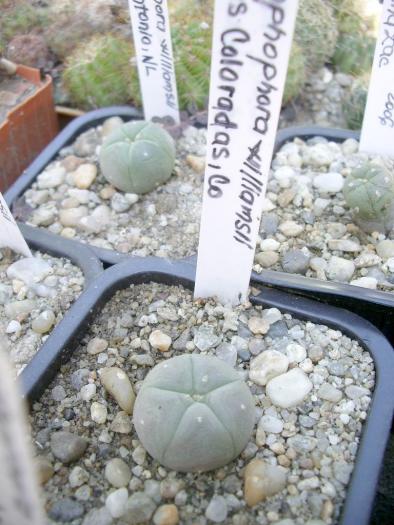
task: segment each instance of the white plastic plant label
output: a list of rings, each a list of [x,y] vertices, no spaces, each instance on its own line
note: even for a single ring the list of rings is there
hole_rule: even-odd
[[[36,478],[33,466],[32,453],[28,443],[28,427],[25,420],[26,416],[19,391],[14,378],[15,374],[12,370],[1,348],[2,342],[0,338],[0,463],[1,467],[0,488],[0,525],[45,525],[44,517],[39,498]]]
[[[145,119],[150,120],[156,117],[160,118],[171,117],[176,124],[180,122],[177,91],[170,30],[167,0],[129,0],[129,6],[131,17],[138,69]]]
[[[0,194],[0,247],[7,247],[27,257],[32,257],[31,252],[5,201],[1,193]]]
[[[376,46],[372,71],[360,139],[360,151],[373,154],[394,157],[394,0],[384,0],[383,4],[380,28]]]
[[[255,248],[277,128],[298,4],[297,0],[250,0],[244,1],[216,0],[215,8],[207,141],[207,153],[195,292],[196,299],[215,296],[222,302],[236,304],[245,300],[251,273]]]

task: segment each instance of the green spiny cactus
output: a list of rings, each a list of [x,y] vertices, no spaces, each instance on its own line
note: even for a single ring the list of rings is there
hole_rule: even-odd
[[[233,368],[217,358],[198,355],[183,355],[165,361],[156,366],[147,376],[138,394],[134,407],[133,420],[139,439],[148,452],[163,465],[176,471],[191,472],[211,470],[223,466],[239,455],[249,440],[253,429],[255,416],[254,403],[250,390]]]
[[[362,33],[350,34],[346,34],[344,33],[339,36],[335,53],[333,57],[332,61],[339,71],[356,76],[371,71],[375,46],[375,39]]]
[[[301,92],[306,80],[305,61],[304,53],[296,42],[293,42],[289,59],[289,63],[283,98],[283,104],[287,103],[298,96]]]
[[[128,193],[142,194],[151,191],[164,182],[171,176],[175,160],[175,146],[172,137],[162,128],[156,124],[144,121],[137,121],[124,124],[109,135],[102,145],[100,152],[100,165],[104,177],[117,188]]]
[[[342,111],[348,128],[354,130],[359,130],[362,125],[368,93],[368,85],[365,79],[362,78],[356,81],[349,92],[342,101]]]
[[[64,88],[68,93],[72,102],[82,108],[92,108],[125,103],[132,97],[132,87],[131,83],[132,69],[130,65],[130,58],[133,53],[132,47],[130,42],[122,38],[109,34],[100,36],[94,36],[86,43],[81,44],[67,60],[63,76]]]
[[[295,30],[295,40],[304,52],[305,56],[307,69],[310,71],[315,71],[322,67],[325,63],[329,62],[335,50],[338,33],[337,25],[332,6],[324,0],[301,0],[299,6]]]
[[[369,162],[353,171],[347,178],[343,190],[344,197],[348,207],[352,209],[355,219],[364,231],[371,232],[377,231],[387,233],[394,225],[394,172],[383,166]]]

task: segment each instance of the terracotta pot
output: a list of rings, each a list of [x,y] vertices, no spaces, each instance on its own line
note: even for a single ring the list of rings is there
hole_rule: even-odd
[[[32,95],[24,100],[7,114],[5,121],[0,124],[0,192],[5,191],[41,151],[56,135],[58,131],[58,124],[53,101],[53,92],[52,79],[48,74],[42,81],[39,70],[24,66],[17,66],[16,75],[36,85],[37,89]]]

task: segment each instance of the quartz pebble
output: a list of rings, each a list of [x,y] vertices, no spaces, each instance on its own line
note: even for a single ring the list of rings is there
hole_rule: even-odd
[[[106,422],[107,418],[107,407],[101,403],[97,402],[92,402],[90,410],[91,414],[91,418],[95,423],[99,424],[103,424]]]
[[[126,488],[122,487],[110,493],[106,498],[105,505],[110,514],[113,518],[120,518],[123,514],[125,510],[125,506],[128,499],[128,492]]]
[[[286,469],[280,466],[271,465],[271,464],[263,460],[255,458],[246,467],[244,476],[245,480],[244,493],[245,500],[248,506],[254,506],[267,498],[272,496],[284,489],[286,485],[287,475]]]
[[[75,186],[80,189],[88,189],[91,185],[95,179],[97,174],[97,167],[93,164],[85,163],[87,164],[82,164],[77,168],[73,174],[73,178]]]
[[[34,257],[20,259],[9,266],[7,270],[7,277],[10,279],[17,279],[23,281],[25,284],[30,285],[41,281],[53,271],[51,265],[43,259]]]
[[[286,354],[288,358],[290,364],[295,363],[299,363],[306,359],[307,355],[305,348],[301,345],[297,343],[290,343],[290,344],[286,346]]]
[[[327,267],[327,271],[329,279],[335,281],[346,282],[350,280],[354,273],[355,269],[355,265],[353,261],[342,258],[336,256],[332,256],[330,260]]]
[[[100,378],[103,385],[106,390],[115,400],[118,404],[127,414],[131,414],[132,412],[135,400],[135,395],[129,379],[124,371],[117,367],[109,367],[100,370]]]
[[[377,286],[378,282],[376,278],[372,277],[360,277],[362,278],[355,279],[351,281],[350,280],[350,284],[361,287],[371,289],[377,289]]]
[[[109,428],[114,432],[125,434],[129,434],[132,429],[132,423],[129,414],[123,411],[119,411],[114,418]]]
[[[118,458],[114,458],[107,463],[105,469],[105,476],[109,483],[113,486],[117,488],[125,487],[129,482],[131,478],[131,472],[129,467],[122,459]]]
[[[263,335],[267,333],[269,329],[270,325],[265,319],[258,317],[251,317],[248,322],[248,326],[252,333],[256,335],[261,334],[259,335]]]
[[[215,523],[220,523],[225,521],[227,517],[228,510],[226,501],[224,497],[222,496],[215,495],[210,501],[207,508],[206,507],[205,515],[207,519]]]
[[[259,385],[266,385],[269,380],[287,371],[289,363],[288,358],[283,354],[275,350],[268,350],[263,352],[251,361],[249,375],[250,380]]]
[[[337,193],[342,190],[344,184],[344,180],[343,176],[339,173],[332,172],[330,173],[323,173],[313,178],[313,184],[320,192],[325,193]]]
[[[55,314],[50,310],[45,310],[38,315],[32,322],[32,329],[36,332],[40,334],[44,334],[50,331],[55,322]]]
[[[96,337],[92,339],[88,342],[87,348],[87,352],[92,355],[100,354],[106,350],[108,346],[108,342],[105,340],[101,338]]]
[[[301,403],[307,394],[309,393],[313,386],[307,375],[299,368],[295,368],[285,373],[273,378],[267,383],[266,391],[273,404],[283,408],[288,408],[296,406]]]
[[[173,504],[165,504],[158,507],[153,517],[153,521],[154,525],[177,525],[179,522],[179,516],[177,507]]]
[[[270,433],[279,434],[282,432],[284,426],[283,421],[276,417],[268,415],[264,415],[260,420],[259,423],[259,427],[266,432]]]
[[[79,487],[85,483],[87,483],[89,479],[89,475],[85,469],[84,469],[79,466],[75,466],[72,470],[69,475],[69,480],[70,486],[74,488]]]
[[[65,176],[66,171],[63,167],[59,166],[48,169],[40,174],[37,178],[37,185],[40,190],[47,189],[55,188],[63,183]]]
[[[164,352],[168,351],[171,345],[172,341],[171,337],[170,337],[166,334],[160,330],[155,330],[150,334],[149,338],[149,342],[152,347],[153,348],[162,352]]]
[[[377,254],[384,260],[386,260],[392,257],[394,257],[394,240],[388,240],[388,239],[379,242],[376,247]]]
[[[318,396],[323,399],[331,402],[336,403],[341,400],[342,396],[342,392],[330,384],[328,383],[323,383],[320,387],[317,393]]]
[[[300,224],[298,224],[294,221],[291,220],[283,222],[279,227],[279,230],[287,237],[297,237],[304,229],[304,227]]]
[[[53,455],[62,462],[66,464],[78,460],[84,453],[87,446],[87,441],[79,436],[67,431],[59,431],[52,434],[50,444]]]

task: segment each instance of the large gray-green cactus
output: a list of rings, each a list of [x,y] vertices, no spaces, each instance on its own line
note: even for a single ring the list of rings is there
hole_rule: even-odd
[[[100,151],[100,165],[104,177],[117,188],[125,192],[141,194],[151,191],[170,178],[173,169],[175,160],[175,146],[172,137],[162,128],[156,124],[144,121],[128,122],[115,130],[104,142]]]
[[[163,465],[177,471],[190,472],[211,470],[223,466],[240,454],[250,438],[254,426],[255,410],[253,398],[249,389],[234,369],[217,358],[198,355],[183,355],[165,361],[156,366],[147,376],[138,394],[134,408],[133,420],[139,439],[148,452]]]
[[[354,216],[359,225],[367,232],[371,232],[375,231],[386,232],[390,230],[394,224],[394,173],[390,170],[380,165],[369,162],[353,171],[347,178],[343,191],[347,205],[353,210]]]

